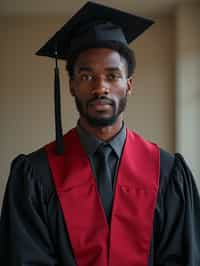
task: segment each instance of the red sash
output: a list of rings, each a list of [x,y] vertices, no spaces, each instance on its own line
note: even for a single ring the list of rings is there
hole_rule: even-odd
[[[46,146],[49,163],[59,200],[61,205],[76,261],[77,266],[147,266],[153,227],[153,221],[159,183],[160,166],[159,163],[159,150],[157,146],[146,141],[136,134],[128,130],[125,144],[119,167],[115,191],[110,229],[109,229],[95,181],[90,164],[77,135],[77,131],[73,129],[65,135],[65,153],[62,157],[55,154],[55,143]]]

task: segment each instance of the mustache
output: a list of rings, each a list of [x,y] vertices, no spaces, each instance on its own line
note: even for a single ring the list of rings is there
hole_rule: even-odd
[[[102,103],[107,104],[113,105],[115,104],[114,100],[111,99],[105,96],[96,96],[87,101],[87,105],[90,105],[95,104],[96,101],[102,101]]]

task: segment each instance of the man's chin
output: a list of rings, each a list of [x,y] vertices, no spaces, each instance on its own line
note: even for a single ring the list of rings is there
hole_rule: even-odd
[[[88,116],[86,118],[88,122],[91,125],[89,126],[96,127],[104,127],[113,125],[116,121],[117,120],[117,116],[113,116],[108,118],[99,118]]]

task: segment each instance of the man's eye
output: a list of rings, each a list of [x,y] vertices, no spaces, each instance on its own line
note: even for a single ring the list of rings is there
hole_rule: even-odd
[[[107,79],[113,81],[111,80],[116,80],[120,79],[120,75],[118,74],[111,73],[107,75]]]
[[[83,81],[88,81],[92,80],[92,75],[87,74],[83,74],[80,76],[80,80]]]

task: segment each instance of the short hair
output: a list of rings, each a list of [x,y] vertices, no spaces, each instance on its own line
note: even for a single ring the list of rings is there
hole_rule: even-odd
[[[100,42],[88,45],[77,50],[73,51],[70,52],[70,56],[69,54],[68,57],[66,65],[66,69],[68,72],[70,79],[73,79],[74,75],[74,68],[76,61],[81,53],[82,52],[91,48],[108,48],[118,52],[126,61],[127,63],[127,72],[128,78],[132,76],[134,72],[136,67],[136,63],[135,54],[133,50],[132,50],[127,46],[118,42],[112,41],[108,41],[104,42]]]

